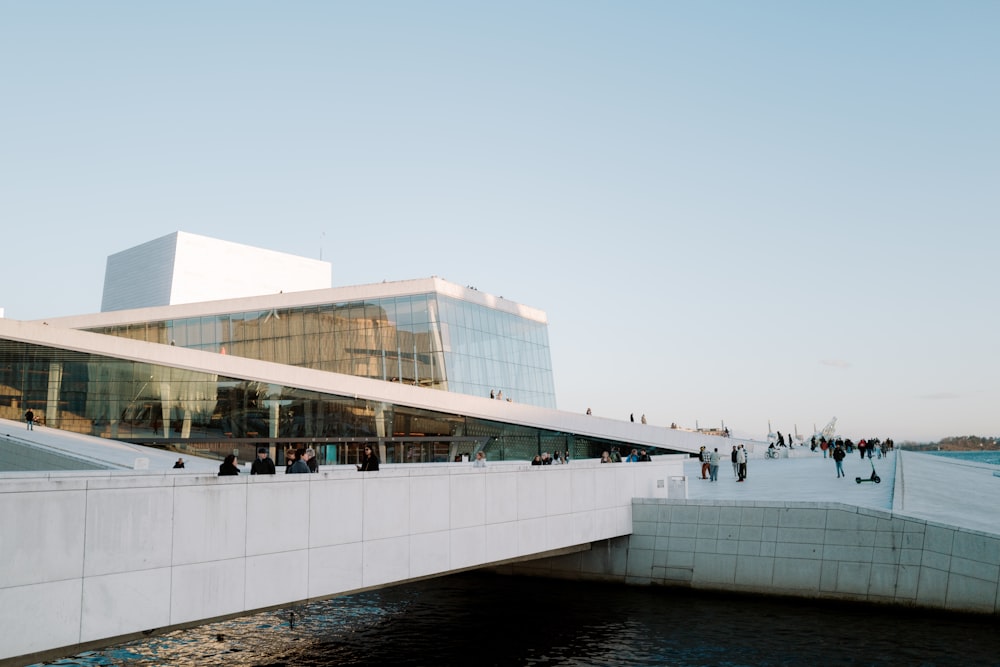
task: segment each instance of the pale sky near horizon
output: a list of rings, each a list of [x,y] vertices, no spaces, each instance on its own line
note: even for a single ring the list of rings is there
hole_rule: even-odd
[[[0,216],[8,240],[0,261],[0,306],[9,318],[26,320],[99,311],[106,256],[178,230],[331,261],[335,286],[435,275],[547,311],[559,409],[691,427],[727,425],[739,437],[763,437],[769,428],[808,435],[836,415],[843,436],[926,441],[954,435],[1000,436],[1000,307],[995,266],[1000,239],[1000,2],[781,2],[215,2],[0,2]]]

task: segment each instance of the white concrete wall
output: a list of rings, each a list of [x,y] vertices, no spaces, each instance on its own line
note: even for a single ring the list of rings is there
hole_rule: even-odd
[[[375,474],[338,470],[311,475],[218,477],[183,473],[51,473],[44,477],[0,480],[0,660],[57,649],[66,655],[76,647],[112,638],[349,592],[531,555],[628,534],[632,529],[633,497],[665,496],[669,477],[682,474],[682,456],[660,458],[654,463],[604,465],[578,460],[567,466],[492,464],[485,469],[453,466],[387,467]]]
[[[629,537],[611,541],[605,550],[528,562],[511,569],[516,572],[554,576],[600,578],[641,585],[656,584],[739,592],[875,602],[989,614],[1000,614],[1000,535],[912,518],[886,511],[861,508],[836,503],[700,501],[637,499],[633,507],[633,534]]]

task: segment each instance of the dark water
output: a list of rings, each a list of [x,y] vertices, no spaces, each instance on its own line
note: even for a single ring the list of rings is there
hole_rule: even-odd
[[[277,611],[173,633],[49,663],[60,665],[199,665],[254,666],[389,665],[715,665],[723,666],[876,665],[1000,665],[1000,622],[996,618],[907,611],[892,607],[835,604],[773,598],[724,596],[674,589],[573,582],[472,573],[453,576]]]

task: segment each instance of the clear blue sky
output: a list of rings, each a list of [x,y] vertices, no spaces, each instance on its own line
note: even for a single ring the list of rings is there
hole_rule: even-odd
[[[1000,435],[1000,300],[996,267],[1000,236],[1000,3],[994,1],[684,2],[40,2],[0,0],[0,214],[6,239],[0,265],[0,305],[11,319],[31,319],[99,311],[106,256],[178,230],[330,260],[336,286],[436,275],[542,309],[548,314],[559,408],[618,418],[646,414],[651,423],[729,427],[738,435],[762,437],[768,428],[809,434],[835,416],[844,436],[926,440],[959,434]]]

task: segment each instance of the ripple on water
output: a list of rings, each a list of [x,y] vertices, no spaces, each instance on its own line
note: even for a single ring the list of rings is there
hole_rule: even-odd
[[[676,589],[586,583],[469,573],[283,609],[152,637],[47,663],[88,667],[98,665],[144,666],[149,665],[263,667],[382,664],[405,665],[475,665],[669,666],[771,667],[1000,665],[1000,634],[996,618],[909,611],[891,607],[755,597],[724,596]]]

